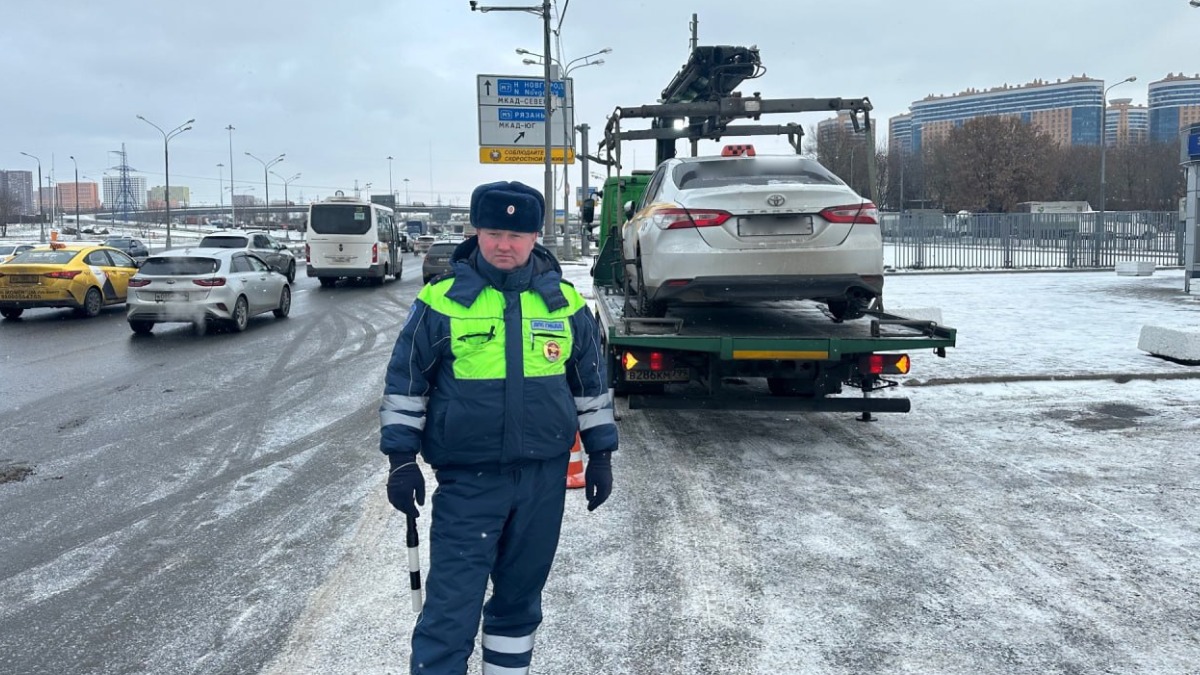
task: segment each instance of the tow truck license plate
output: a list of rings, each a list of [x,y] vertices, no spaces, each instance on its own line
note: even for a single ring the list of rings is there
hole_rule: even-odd
[[[686,382],[690,381],[690,372],[688,368],[674,368],[674,369],[663,371],[641,370],[633,370],[625,372],[625,380],[633,382]]]

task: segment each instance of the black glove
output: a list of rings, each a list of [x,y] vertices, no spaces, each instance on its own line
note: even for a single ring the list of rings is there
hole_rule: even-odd
[[[589,452],[585,473],[585,491],[588,502],[588,511],[593,511],[606,501],[612,490],[611,451]]]
[[[413,518],[420,516],[416,505],[424,505],[425,497],[425,484],[424,477],[416,460],[415,454],[399,453],[393,453],[388,455],[391,467],[387,483],[387,493],[389,501],[394,508]]]

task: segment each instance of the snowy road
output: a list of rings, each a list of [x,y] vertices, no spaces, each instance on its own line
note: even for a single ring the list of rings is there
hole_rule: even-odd
[[[1200,375],[1199,370],[1151,358],[1135,348],[1142,323],[1200,326],[1200,296],[1182,297],[1179,271],[1134,279],[1104,273],[893,276],[888,281],[889,309],[939,307],[961,334],[946,360],[916,354],[911,380],[940,385],[904,387],[914,411],[863,424],[850,415],[623,410],[614,498],[591,515],[573,492],[534,663],[534,673],[1031,673],[1058,672],[1192,673],[1200,659],[1200,602],[1193,582],[1200,572],[1199,402],[1200,379],[1144,379]],[[1,465],[36,468],[24,481],[0,483],[0,671],[16,673],[405,673],[411,624],[402,521],[385,502],[375,414],[387,354],[416,288],[414,264],[404,282],[377,289],[300,289],[291,320],[257,320],[245,334],[197,340],[183,329],[134,342],[119,315],[84,324],[35,319],[0,327],[6,347]],[[53,336],[57,356],[45,357],[38,335]],[[72,376],[49,377],[68,358]],[[568,268],[586,291],[586,268]],[[1074,380],[1099,373],[1134,376]]]
[[[1177,272],[1152,278],[1120,279],[1110,274],[1043,274],[915,276],[889,279],[892,307],[942,307],[948,323],[960,328],[960,346],[944,361],[919,356],[914,377],[947,379],[1046,375],[1045,381],[913,387],[914,412],[863,425],[850,415],[623,411],[615,497],[598,512],[587,514],[581,494],[571,494],[560,555],[546,594],[546,620],[538,636],[535,673],[1026,673],[1071,672],[1192,673],[1200,659],[1200,599],[1192,581],[1200,571],[1200,491],[1195,447],[1200,425],[1197,380],[1051,381],[1055,377],[1098,373],[1177,374],[1196,371],[1148,357],[1134,348],[1141,323],[1196,322],[1200,302],[1180,295]],[[412,613],[408,605],[401,523],[379,494],[369,499],[340,567],[314,598],[270,673],[405,673]]]

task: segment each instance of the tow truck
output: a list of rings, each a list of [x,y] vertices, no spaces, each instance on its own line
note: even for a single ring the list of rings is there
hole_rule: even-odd
[[[759,121],[766,115],[820,111],[849,113],[855,131],[870,132],[872,103],[866,98],[764,99],[757,92],[747,97],[733,90],[740,82],[762,74],[758,49],[726,46],[693,47],[692,55],[656,104],[616,108],[609,118],[596,156],[588,157],[606,166],[609,173],[600,192],[598,251],[592,269],[596,311],[614,393],[628,397],[629,409],[805,410],[860,413],[859,420],[870,421],[873,413],[911,411],[909,398],[876,395],[899,384],[889,377],[909,373],[910,351],[931,350],[941,358],[956,342],[956,330],[931,321],[911,319],[886,312],[880,296],[857,321],[835,321],[816,303],[797,301],[759,304],[673,307],[666,317],[640,316],[624,271],[621,241],[623,227],[647,186],[651,172],[636,171],[622,176],[622,143],[648,139],[656,142],[656,165],[674,156],[677,139],[688,139],[695,157],[698,141],[747,136],[784,135],[798,154],[803,133],[800,124],[730,124],[737,120]],[[588,229],[594,228],[596,201],[587,199],[581,216]],[[648,129],[627,129],[622,122],[639,119],[651,121]],[[726,153],[747,151],[747,143],[726,147]],[[839,396],[845,387],[859,390],[860,396]]]

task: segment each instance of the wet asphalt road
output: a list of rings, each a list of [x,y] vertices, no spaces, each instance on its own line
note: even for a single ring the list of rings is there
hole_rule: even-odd
[[[1193,316],[1200,304],[1179,298],[1170,279],[1119,281],[1089,275],[962,276],[938,280],[948,323],[968,327],[946,360],[916,355],[916,375],[942,384],[901,388],[914,410],[866,425],[845,414],[715,413],[623,410],[615,494],[598,512],[587,513],[580,492],[570,494],[560,553],[549,586],[533,672],[638,674],[856,673],[1194,673],[1200,660],[1200,542],[1196,439],[1200,415],[1195,379],[1151,379],[1189,370],[1148,358],[1124,342],[1144,317]],[[385,362],[420,279],[410,255],[403,282],[325,290],[301,277],[291,319],[255,318],[246,334],[193,336],[186,327],[167,327],[146,340],[132,338],[118,308],[88,322],[50,311],[0,325],[3,360],[0,466],[33,470],[24,480],[0,483],[0,673],[398,673],[406,667],[411,624],[401,527],[382,496],[376,410]],[[929,306],[931,280],[910,277],[888,280],[898,307]],[[991,294],[1020,306],[1033,288],[1048,316],[1033,320],[980,307]],[[1078,381],[1062,376],[1091,369],[1139,376]],[[1106,300],[1073,312],[1082,298]]]

